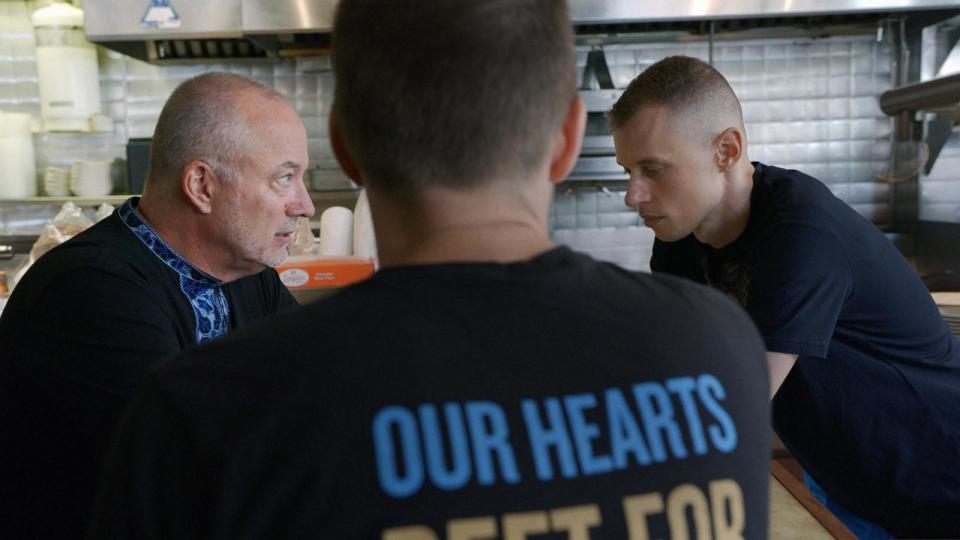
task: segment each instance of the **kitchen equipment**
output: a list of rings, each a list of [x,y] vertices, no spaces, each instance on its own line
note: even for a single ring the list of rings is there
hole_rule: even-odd
[[[37,196],[37,184],[32,133],[32,117],[26,113],[11,113],[0,111],[0,198],[7,199],[16,199]]]
[[[960,73],[925,81],[906,85],[888,90],[882,93],[879,99],[880,106],[884,113],[891,116],[895,116],[904,112],[923,111],[957,114],[960,109]]]
[[[613,138],[608,128],[606,114],[624,91],[614,88],[614,84],[603,49],[595,49],[588,52],[587,59],[582,72],[579,94],[583,100],[587,111],[587,118],[580,156],[566,181],[609,181],[626,180],[627,176],[616,160]]]
[[[37,40],[36,54],[42,115],[46,131],[91,131],[91,116],[100,113],[100,92],[96,49],[86,38],[83,31],[84,19],[83,11],[66,3],[57,2],[34,12],[32,18]]]
[[[153,63],[180,62],[187,60],[221,60],[227,58],[281,57],[315,55],[329,48],[329,36],[338,0],[207,0],[201,1],[171,0],[165,17],[160,17],[148,0],[84,0],[87,11],[87,33],[91,41],[124,54]],[[841,21],[855,17],[877,20],[897,12],[942,10],[956,8],[956,0],[792,0],[784,2],[762,2],[758,0],[731,0],[724,2],[711,2],[704,0],[681,0],[646,2],[634,0],[571,0],[570,17],[576,27],[605,32],[604,25],[623,25],[635,28],[642,24],[655,31],[664,31],[664,21],[689,22],[687,27],[703,31],[702,21],[719,20],[738,28],[748,20],[749,28],[778,24],[786,17],[794,17],[798,24],[809,25],[811,21],[823,21],[825,17],[836,16]]]
[[[143,192],[144,185],[149,166],[151,138],[130,138],[126,147],[126,160],[128,184],[127,188],[127,192],[131,194],[139,194]]]

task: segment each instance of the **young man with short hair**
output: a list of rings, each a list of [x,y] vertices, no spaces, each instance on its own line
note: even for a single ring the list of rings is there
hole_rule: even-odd
[[[630,176],[626,205],[637,208],[646,225],[657,234],[650,268],[711,285],[737,300],[749,312],[766,342],[774,426],[783,441],[813,479],[812,489],[825,491],[827,505],[862,537],[923,537],[960,535],[960,345],[944,322],[921,280],[882,232],[831,193],[823,183],[802,173],[749,161],[740,104],[725,78],[705,62],[689,57],[670,57],[653,64],[631,83],[608,114],[618,159]]]

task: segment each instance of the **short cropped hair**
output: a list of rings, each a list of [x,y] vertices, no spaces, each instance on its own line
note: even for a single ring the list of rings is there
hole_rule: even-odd
[[[555,137],[576,94],[574,40],[566,0],[343,0],[338,7],[332,41],[336,87],[333,114],[350,155],[367,177],[365,181],[395,195],[415,195],[431,185],[465,190],[499,177],[524,175],[547,160]]]
[[[173,183],[185,165],[195,159],[208,164],[220,178],[227,182],[233,180],[245,152],[249,125],[240,104],[243,97],[252,94],[263,98],[284,100],[282,96],[274,90],[254,81],[235,74],[216,72],[209,72],[184,81],[174,90],[161,111],[151,144],[151,152],[146,182],[155,184]]]
[[[663,106],[675,114],[698,118],[723,116],[732,118],[738,123],[737,128],[743,126],[741,105],[727,80],[714,68],[701,60],[686,56],[671,56],[654,63],[636,77],[627,87],[607,115],[609,128],[614,131],[627,124],[638,111],[649,106]]]

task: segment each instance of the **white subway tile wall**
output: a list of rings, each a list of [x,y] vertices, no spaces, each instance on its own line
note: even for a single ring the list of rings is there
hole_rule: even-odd
[[[891,59],[889,46],[868,36],[819,39],[776,39],[715,42],[714,65],[727,78],[742,102],[751,159],[787,168],[798,169],[823,181],[835,194],[865,216],[881,226],[890,220],[890,185],[876,178],[885,166],[893,123],[879,110],[878,95],[891,86]],[[551,216],[555,239],[565,238],[557,233],[563,229],[595,229],[598,240],[612,235],[607,228],[640,226],[636,211],[624,206],[622,190],[609,191],[590,185],[558,193]],[[632,45],[615,45],[604,48],[615,86],[622,89],[642,70],[664,57],[681,54],[708,60],[710,52],[706,43],[649,43]],[[644,271],[648,261],[638,265],[636,259],[612,258],[628,267]],[[582,72],[589,47],[578,48],[578,68]],[[588,233],[582,232],[576,237],[579,246],[589,246]],[[606,248],[595,253],[601,259],[615,253]],[[632,236],[635,241],[652,243],[652,236]],[[649,244],[639,244],[636,249],[649,254]]]
[[[74,160],[85,158],[124,157],[127,138],[151,136],[163,104],[177,85],[188,78],[209,71],[225,71],[247,76],[275,89],[286,98],[302,117],[308,131],[311,162],[316,167],[330,169],[336,167],[327,136],[327,119],[333,88],[329,59],[325,57],[287,59],[276,61],[242,61],[181,65],[153,65],[100,48],[98,59],[103,112],[114,120],[114,132],[110,134],[38,134],[35,139],[39,172],[47,165],[68,166]],[[0,0],[0,110],[28,112],[39,118],[40,107],[35,52],[35,40],[29,14],[40,4],[32,2]]]
[[[825,39],[755,40],[716,42],[713,60],[742,99],[751,159],[802,170],[824,181],[838,196],[879,225],[890,220],[889,185],[876,179],[876,172],[884,164],[892,122],[880,112],[876,96],[889,86],[891,64],[889,47],[868,37],[837,37]],[[320,170],[338,167],[328,144],[327,121],[334,83],[327,56],[278,60],[155,66],[101,48],[99,62],[103,112],[114,120],[114,133],[105,135],[39,134],[35,137],[38,171],[47,166],[65,166],[80,158],[124,157],[127,138],[151,136],[162,105],[177,84],[197,74],[213,70],[234,72],[257,80],[281,92],[302,117],[308,132],[311,163]],[[0,1],[0,109],[39,114],[34,38],[26,2]],[[624,239],[653,238],[631,232],[640,225],[636,212],[623,205],[623,190],[608,190],[593,186],[576,186],[557,194],[551,214],[551,226],[557,239],[568,229],[599,230],[597,244],[609,244],[610,230],[627,229]],[[636,74],[663,57],[680,53],[707,60],[709,52],[706,43],[648,43],[633,45],[609,45],[605,50],[615,85],[624,88]],[[582,71],[588,48],[578,48],[578,71]],[[589,245],[589,234],[576,237],[579,245]],[[645,267],[632,259],[631,267]],[[648,250],[649,246],[637,245],[637,250]]]
[[[151,137],[162,106],[175,87],[185,80],[207,71],[225,71],[249,77],[275,89],[282,94],[303,119],[308,135],[308,149],[313,167],[323,169],[337,168],[329,146],[327,122],[333,91],[333,79],[327,58],[302,58],[273,61],[260,60],[166,66],[151,65],[110,51],[104,51],[100,58],[101,80],[105,108],[114,120],[118,138]]]
[[[328,57],[308,57],[275,61],[263,60],[162,66],[152,65],[100,47],[98,58],[103,113],[113,119],[113,134],[36,133],[34,139],[38,177],[47,166],[69,168],[70,164],[79,159],[125,158],[125,144],[129,138],[151,136],[163,104],[177,85],[188,78],[209,71],[227,71],[250,77],[279,91],[301,115],[308,133],[308,148],[312,169],[335,170],[337,165],[330,148],[327,130],[328,113],[333,93],[333,78]],[[40,107],[34,36],[29,14],[43,3],[3,0],[0,4],[0,110],[30,113],[39,121]],[[56,214],[56,207],[46,211],[36,205],[9,206],[0,212],[0,234],[35,234],[47,219],[43,216]],[[326,182],[326,188],[350,187],[340,178],[340,183]],[[124,174],[122,167],[115,167],[114,178],[117,182]],[[36,219],[26,219],[32,213],[40,217]]]
[[[37,74],[35,60],[35,41],[33,29],[29,16],[30,12],[26,3],[3,1],[0,5],[0,110],[11,112],[26,112],[38,116],[40,109],[39,93],[37,87]]]

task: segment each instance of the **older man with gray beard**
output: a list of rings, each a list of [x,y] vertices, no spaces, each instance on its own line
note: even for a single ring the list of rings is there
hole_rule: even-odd
[[[0,538],[81,537],[92,503],[100,466],[112,429],[123,407],[150,368],[167,357],[296,304],[272,268],[284,260],[297,218],[315,213],[302,178],[308,161],[305,129],[301,120],[278,93],[253,81],[232,74],[208,73],[184,82],[174,91],[161,112],[152,143],[150,166],[143,195],[126,201],[114,214],[38,260],[18,286],[0,320],[0,414],[5,443],[0,446]]]

